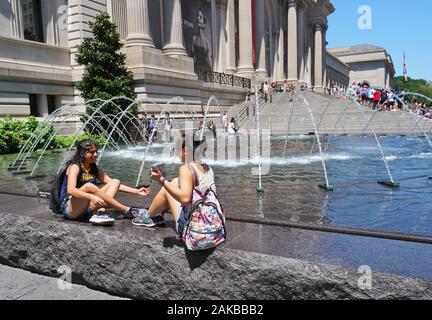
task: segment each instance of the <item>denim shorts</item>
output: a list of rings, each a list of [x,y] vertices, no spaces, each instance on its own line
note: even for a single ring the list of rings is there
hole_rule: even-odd
[[[175,230],[178,236],[182,237],[182,232],[180,232],[179,227],[179,222],[183,217],[184,213],[183,206],[181,206],[179,210],[179,214],[178,217],[179,217],[176,221],[176,226]]]
[[[69,217],[68,207],[68,204],[72,197],[73,196],[68,196],[63,200],[62,207],[63,217],[68,220],[74,220]],[[89,205],[80,216],[76,219],[75,220],[83,219],[84,218],[90,216],[90,215],[93,211],[93,210]]]

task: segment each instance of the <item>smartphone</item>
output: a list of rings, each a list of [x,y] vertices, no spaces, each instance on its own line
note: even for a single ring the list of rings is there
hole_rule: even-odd
[[[150,185],[148,184],[142,184],[144,185],[140,185],[136,186],[136,189],[146,188],[146,189],[150,188]]]
[[[158,163],[160,164],[156,164],[152,165],[151,170],[152,172],[156,172],[158,169],[159,171],[162,175],[162,176],[166,177],[166,169],[164,164],[162,163]]]

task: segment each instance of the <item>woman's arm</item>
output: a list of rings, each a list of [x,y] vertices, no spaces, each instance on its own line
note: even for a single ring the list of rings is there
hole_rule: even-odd
[[[150,188],[139,188],[141,189],[132,188],[122,184],[120,184],[119,191],[125,192],[138,195],[147,196],[150,192]],[[111,182],[112,180],[103,170],[99,169],[99,176],[98,178],[102,183],[107,184]]]
[[[179,171],[179,187],[172,183],[167,180],[164,182],[164,186],[167,191],[174,199],[178,201],[183,205],[187,204],[191,200],[193,187],[193,175],[190,169],[186,166],[182,166]],[[163,181],[164,177],[163,177],[158,170],[157,172],[152,172],[152,179],[159,181]]]

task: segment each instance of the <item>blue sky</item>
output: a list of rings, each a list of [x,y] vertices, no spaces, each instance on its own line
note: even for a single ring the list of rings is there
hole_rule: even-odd
[[[403,55],[405,50],[407,58],[408,75],[416,79],[420,78],[432,81],[432,0],[331,0],[337,10],[329,18],[329,28],[327,34],[328,48],[367,43],[384,47],[392,57],[396,71],[396,75],[402,75],[403,69]],[[372,26],[370,30],[361,30],[358,26],[358,20],[363,15],[358,13],[358,8],[364,5],[371,7]]]

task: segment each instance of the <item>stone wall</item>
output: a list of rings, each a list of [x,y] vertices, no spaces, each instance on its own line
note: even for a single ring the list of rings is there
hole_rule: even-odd
[[[220,248],[213,252],[199,253],[191,253],[186,251],[175,238],[162,239],[128,235],[118,232],[81,225],[74,225],[6,214],[1,214],[0,219],[0,263],[45,275],[58,277],[57,269],[63,265],[70,266],[73,272],[72,277],[74,282],[115,295],[138,299],[323,299],[432,299],[432,283],[425,281],[390,275],[374,273],[372,289],[363,291],[358,284],[359,275],[356,270],[224,248]]]

